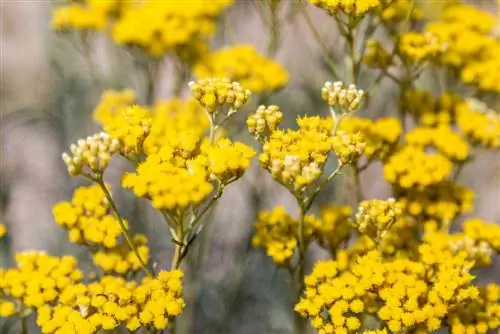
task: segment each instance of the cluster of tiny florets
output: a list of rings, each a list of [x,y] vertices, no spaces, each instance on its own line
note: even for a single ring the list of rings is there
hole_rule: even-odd
[[[365,144],[364,153],[370,160],[379,159],[384,160],[393,153],[398,146],[402,130],[401,123],[397,118],[389,117],[381,118],[375,121],[372,121],[368,119],[356,117],[348,117],[341,122],[339,128],[342,131],[353,133],[359,132],[362,136]]]
[[[500,116],[495,112],[476,100],[471,100],[460,104],[457,108],[457,123],[458,127],[467,137],[472,143],[488,148],[496,149],[500,148]]]
[[[200,167],[186,168],[186,166],[179,166],[175,164],[176,157],[171,147],[165,146],[159,152],[149,156],[144,163],[140,164],[135,173],[126,173],[123,179],[122,185],[127,188],[131,188],[137,196],[151,199],[154,207],[158,209],[163,209],[173,211],[186,209],[190,204],[197,205],[212,191],[212,184],[209,182],[207,173],[204,168]]]
[[[234,181],[241,177],[245,171],[249,168],[251,161],[255,154],[255,152],[251,147],[239,142],[233,142],[226,138],[217,141],[214,145],[207,145],[205,150],[206,152],[207,166],[209,170],[211,178],[215,179],[224,184],[226,184]]]
[[[214,51],[211,53],[199,64],[194,69],[195,75],[199,78],[207,78],[224,77],[240,83],[254,93],[267,92],[273,91],[284,86],[288,80],[288,74],[284,68],[278,63],[259,54],[253,46],[249,45],[241,45]]]
[[[355,226],[361,233],[369,236],[375,240],[380,240],[398,219],[400,219],[403,212],[402,205],[392,198],[385,200],[378,200],[378,199],[362,201],[359,206],[358,210],[356,214]]]
[[[405,146],[396,153],[392,155],[384,166],[384,175],[387,181],[392,184],[396,184],[403,188],[409,189],[413,187],[422,188],[442,182],[449,176],[452,171],[453,165],[450,160],[440,154],[424,152],[421,148],[410,146]]]
[[[353,112],[358,110],[364,97],[364,91],[360,89],[357,89],[356,85],[352,84],[345,88],[343,87],[343,83],[339,81],[333,83],[329,81],[327,81],[321,91],[322,100],[326,101],[329,106],[333,108],[342,108],[346,112]]]
[[[406,59],[412,63],[418,64],[433,58],[444,48],[439,42],[437,38],[430,33],[423,34],[414,32],[406,32],[401,38],[399,44],[399,51],[402,57]]]
[[[106,273],[116,273],[122,275],[124,275],[130,272],[136,272],[141,270],[141,264],[136,254],[127,243],[121,243],[112,248],[105,248],[97,251],[92,255],[94,264],[101,268]],[[150,252],[147,237],[141,234],[136,234],[131,237],[131,241],[142,261],[147,262],[149,260]]]
[[[83,277],[82,272],[76,268],[77,260],[71,256],[58,257],[50,256],[44,252],[34,251],[27,251],[16,254],[15,259],[18,267],[0,271],[0,289],[6,295],[18,300],[24,307],[36,309],[48,304],[56,302],[60,295],[61,291],[70,286],[79,282]]]
[[[298,120],[299,130],[289,130],[285,131],[281,130],[274,131],[268,139],[264,142],[263,151],[260,155],[259,159],[264,168],[270,171],[273,177],[294,191],[302,190],[316,181],[321,174],[324,165],[332,148],[333,139],[331,133],[333,126],[331,121],[317,117],[305,117]]]
[[[68,235],[71,242],[87,245],[101,245],[107,248],[112,248],[117,246],[121,231],[118,221],[114,216],[109,214],[109,204],[102,189],[97,184],[87,187],[81,187],[75,190],[71,202],[61,202],[56,204],[53,208],[53,212],[54,218],[57,224],[68,230]]]
[[[350,164],[355,164],[364,151],[365,145],[362,134],[358,132],[356,133],[349,133],[342,131],[337,131],[332,141],[332,146],[335,153],[341,164],[345,165]]]
[[[423,148],[434,148],[452,161],[465,161],[469,156],[469,146],[466,140],[448,126],[440,126],[433,128],[415,128],[406,134],[405,139],[407,144]]]
[[[259,139],[262,137],[272,134],[277,128],[283,118],[283,114],[278,106],[274,105],[267,106],[261,105],[257,109],[254,113],[249,116],[246,121],[248,127],[248,131],[256,138]]]
[[[68,173],[73,176],[83,174],[81,173],[88,174],[92,173],[97,174],[101,174],[107,167],[112,156],[120,151],[121,147],[119,140],[113,138],[105,132],[101,132],[85,139],[79,139],[76,144],[72,144],[70,147],[71,155],[68,153],[63,153],[62,158],[67,167]]]
[[[366,14],[371,11],[375,10],[379,8],[383,5],[383,2],[379,0],[337,0],[333,1],[327,0],[309,0],[310,3],[323,9],[331,15],[336,16],[342,13],[352,16],[362,16]]]
[[[223,106],[229,107],[228,116],[237,111],[250,100],[251,93],[250,90],[243,88],[241,84],[237,82],[232,82],[226,78],[208,78],[204,79],[201,79],[196,82],[190,82],[189,85],[192,95],[210,114],[214,114],[220,111]]]
[[[280,265],[285,264],[294,254],[298,245],[297,232],[298,221],[287,213],[283,207],[277,207],[270,211],[263,211],[259,213],[258,219],[255,225],[256,232],[252,239],[252,246],[257,247],[264,248],[268,256],[272,258],[274,262]],[[312,215],[307,215],[304,220],[304,235],[307,244],[321,223],[317,218]]]
[[[43,333],[95,333],[101,330],[107,331],[117,329],[121,324],[130,331],[135,331],[142,327],[160,330],[167,328],[169,321],[180,314],[184,307],[182,279],[183,273],[177,269],[173,271],[161,271],[156,278],[146,278],[141,284],[118,277],[104,276],[98,281],[87,285],[79,284],[66,288],[61,295],[59,304],[53,307],[46,306],[40,309],[38,313],[37,322]]]
[[[103,92],[100,98],[98,105],[94,108],[93,112],[93,116],[94,120],[102,124],[105,123],[114,117],[117,116],[122,109],[127,106],[131,106],[135,102],[136,98],[134,91],[130,89],[125,89],[121,91],[111,90],[107,90]]]
[[[342,333],[357,333],[361,325],[362,316],[365,312],[375,314],[386,323],[391,333],[414,329],[427,332],[431,332],[439,328],[449,311],[461,304],[476,299],[479,291],[469,284],[474,277],[469,273],[470,264],[461,257],[454,257],[447,253],[432,265],[403,259],[383,261],[379,252],[373,251],[359,258],[347,268],[336,261],[318,262],[310,275],[305,278],[305,290],[303,298],[297,303],[295,309],[301,316],[309,318],[313,327],[323,334]]]
[[[119,141],[122,153],[126,156],[137,155],[143,153],[143,145],[146,138],[150,132],[152,120],[148,109],[135,105],[133,106],[127,106],[121,109],[117,115],[105,121],[103,125],[104,129],[110,136]]]

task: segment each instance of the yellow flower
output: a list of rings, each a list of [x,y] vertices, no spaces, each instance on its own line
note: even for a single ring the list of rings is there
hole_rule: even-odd
[[[227,78],[204,78],[206,79],[201,79],[196,82],[190,82],[189,85],[193,97],[214,117],[220,110],[223,106],[227,105],[228,109],[227,116],[230,116],[237,111],[250,100],[251,93],[250,90],[243,88],[241,84],[237,82],[231,82],[231,80]]]
[[[206,78],[221,77],[228,78],[232,81],[236,81],[253,92],[256,93],[273,91],[284,86],[288,80],[288,74],[284,68],[278,63],[259,54],[255,48],[251,45],[237,45],[212,52],[194,68],[194,72],[197,77],[202,79]]]
[[[262,105],[258,107],[255,113],[252,114],[248,117],[246,122],[248,127],[248,131],[257,139],[272,134],[277,128],[283,118],[283,114],[278,106],[274,105],[266,106]]]
[[[7,233],[7,229],[5,225],[4,224],[0,224],[0,239],[4,237]]]
[[[258,219],[255,225],[256,232],[252,239],[252,246],[264,248],[267,254],[279,265],[286,264],[288,260],[292,257],[295,252],[298,242],[297,237],[298,221],[286,213],[284,207],[277,207],[270,211],[263,211],[259,213]],[[307,243],[322,223],[318,219],[311,215],[306,215],[304,222],[304,236]]]
[[[123,107],[117,115],[105,121],[103,125],[106,132],[113,138],[119,141],[122,153],[127,156],[138,155],[143,152],[143,145],[146,138],[150,134],[152,120],[149,110],[136,105]]]
[[[299,130],[275,130],[264,143],[263,150],[259,157],[261,163],[272,175],[276,179],[288,187],[293,191],[304,191],[307,187],[315,182],[321,174],[324,165],[332,148],[333,139],[331,133],[333,126],[331,119],[324,119],[316,116],[314,117],[304,117],[297,120],[299,126]]]
[[[337,0],[333,1],[323,0],[309,0],[310,3],[319,7],[325,10],[331,15],[335,16],[344,13],[353,16],[362,16],[366,14],[371,11],[375,10],[379,8],[383,5],[383,2],[379,0]]]

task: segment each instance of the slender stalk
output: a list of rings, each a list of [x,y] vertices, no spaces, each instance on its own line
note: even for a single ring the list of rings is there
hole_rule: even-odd
[[[361,185],[360,174],[361,170],[356,166],[354,166],[354,181],[355,189],[356,201],[358,205],[364,198],[364,197]]]
[[[327,47],[324,43],[320,35],[308,13],[306,8],[302,1],[303,0],[298,0],[298,7],[305,20],[307,25],[313,36],[316,42],[320,47],[322,54],[323,59],[330,69],[334,78],[338,81],[340,78],[339,73],[334,62],[330,57],[330,52]]]
[[[270,13],[270,18],[268,27],[269,29],[269,39],[268,43],[267,52],[268,57],[275,57],[278,50],[278,44],[280,39],[279,20],[278,13],[277,2],[268,1],[269,5]]]
[[[184,244],[184,232],[183,219],[180,219],[178,223],[178,227],[176,235],[177,235],[178,241],[182,243],[181,244],[177,243],[175,243],[175,248],[171,266],[171,270],[177,269],[180,267],[181,261],[181,256],[183,252]]]
[[[21,325],[21,334],[28,334],[28,327],[27,318],[26,316],[22,316],[20,317]]]
[[[307,211],[306,206],[302,200],[298,199],[300,210],[298,230],[299,256],[299,261],[295,270],[292,277],[295,295],[294,303],[298,302],[303,290],[303,282],[305,274],[305,269],[306,247],[304,237],[304,226],[305,216]],[[296,313],[294,313],[294,332],[298,334],[304,334],[306,331],[306,327],[307,323],[306,320]]]
[[[111,195],[106,186],[103,180],[102,175],[99,176],[93,180],[98,183],[103,191],[107,199],[114,214],[117,219],[123,235],[131,250],[133,251],[137,258],[143,271],[144,271],[147,276],[153,276],[145,263],[141,257],[137,249],[133,243],[131,238],[127,231],[127,229]]]
[[[305,211],[307,212],[310,208],[313,202],[316,197],[329,182],[338,175],[339,175],[342,169],[345,165],[339,163],[337,167],[316,189],[306,200],[305,203]]]

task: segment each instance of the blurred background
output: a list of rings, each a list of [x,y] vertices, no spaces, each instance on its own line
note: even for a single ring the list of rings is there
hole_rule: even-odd
[[[0,83],[0,221],[8,227],[8,238],[0,242],[1,267],[11,266],[14,252],[31,249],[43,249],[54,255],[75,254],[84,264],[90,260],[84,248],[69,243],[65,231],[55,224],[50,208],[59,201],[70,199],[74,188],[86,184],[82,178],[69,177],[60,155],[76,139],[95,133],[100,129],[92,120],[92,113],[104,88],[113,89],[133,88],[140,101],[144,85],[129,54],[115,45],[103,33],[92,39],[89,58],[85,56],[68,38],[50,29],[52,10],[58,3],[44,0],[1,0]],[[250,241],[256,216],[259,210],[283,204],[293,214],[297,212],[294,199],[254,163],[241,181],[230,186],[210,216],[211,223],[187,258],[186,302],[188,306],[179,323],[179,333],[290,333],[292,321],[290,309],[293,304],[288,273],[279,269],[262,250],[252,248]],[[324,81],[333,79],[318,53],[318,47],[291,0],[283,0],[278,13],[280,19],[278,46],[274,58],[289,71],[290,80],[285,89],[269,97],[266,102],[279,105],[285,114],[283,126],[293,126],[297,115],[328,114],[319,93]],[[129,167],[117,158],[106,174],[106,181],[110,182],[120,210],[135,230],[145,232],[150,238],[152,259],[160,267],[168,267],[172,254],[172,246],[164,224],[146,201],[135,199],[132,193],[119,188],[121,175]],[[473,189],[476,194],[475,211],[471,214],[500,223],[500,153],[480,152],[461,174],[460,181]],[[225,10],[211,45],[215,48],[249,42],[265,55],[269,36],[253,0],[239,0]],[[307,10],[340,69],[345,62],[343,46],[331,18],[311,5]],[[384,82],[381,89],[364,114],[372,118],[395,114],[395,86],[389,82]],[[385,198],[391,190],[383,179],[380,165],[373,165],[362,176],[363,190],[367,198]],[[353,203],[349,181],[340,178],[324,192],[318,202]],[[174,90],[173,65],[167,61],[161,69],[155,91],[156,99],[168,99]],[[230,128],[234,137],[257,148],[256,143],[246,132],[244,117],[239,117],[240,124]],[[480,279],[500,281],[500,263],[483,274]],[[310,266],[315,260],[328,256],[319,248],[312,247],[307,260]],[[495,12],[496,1],[474,1],[479,6]],[[364,83],[373,80],[373,74],[363,72],[358,87],[364,88]],[[420,86],[433,85],[433,77],[423,77]],[[254,104],[241,111],[245,115],[256,109]],[[98,73],[100,85],[90,73]],[[187,85],[181,93],[188,96]]]

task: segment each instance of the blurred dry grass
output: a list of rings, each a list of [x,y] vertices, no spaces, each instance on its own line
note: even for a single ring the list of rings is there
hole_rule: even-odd
[[[91,112],[99,97],[99,92],[90,75],[84,59],[72,44],[49,30],[51,3],[42,1],[5,1],[0,4],[2,30],[0,94],[1,107],[0,196],[0,219],[7,224],[9,231],[8,243],[2,253],[2,266],[8,265],[13,252],[28,249],[45,249],[54,254],[70,253],[80,254],[82,249],[70,244],[52,219],[51,205],[68,197],[81,180],[68,177],[59,155],[72,140],[97,130],[91,121]],[[289,276],[278,269],[262,251],[252,249],[250,242],[253,221],[258,210],[281,204],[295,212],[294,200],[254,164],[242,182],[230,187],[211,216],[211,224],[188,257],[187,308],[179,333],[288,333],[291,329],[292,298],[289,292]],[[298,16],[290,16],[282,27],[277,58],[291,74],[291,82],[288,88],[271,98],[271,102],[279,104],[285,112],[285,125],[292,125],[296,114],[314,114],[327,112],[318,98],[318,89],[329,77],[302,19]],[[146,202],[135,200],[129,192],[122,191],[117,187],[124,164],[116,162],[107,175],[124,215],[134,223],[133,227],[150,235],[153,257],[160,267],[168,266],[171,250],[166,228]],[[476,213],[487,219],[500,221],[500,155],[496,153],[481,153],[476,161],[467,167],[461,178],[477,192]],[[238,43],[250,43],[265,51],[266,30],[249,1],[240,1],[230,8],[223,33],[214,41],[217,46]],[[132,87],[141,92],[140,78],[134,77],[132,60],[121,50],[112,51],[109,41],[102,38],[95,42],[92,56],[108,88]],[[342,62],[336,31],[323,13],[310,8],[311,15],[338,61]],[[389,191],[381,176],[380,166],[373,166],[362,177],[366,197],[384,197]],[[393,98],[392,88],[388,86],[381,91],[368,114],[377,116],[394,113],[389,107]],[[336,199],[341,202],[349,202],[349,182],[341,181],[330,187],[319,201],[324,203]],[[167,98],[172,87],[171,68],[167,63],[163,70],[157,90],[157,98]],[[310,251],[309,263],[326,255],[316,247]],[[284,9],[283,16],[292,14],[290,1]],[[244,133],[240,133],[242,140],[253,143]],[[500,272],[500,263],[495,272]]]

